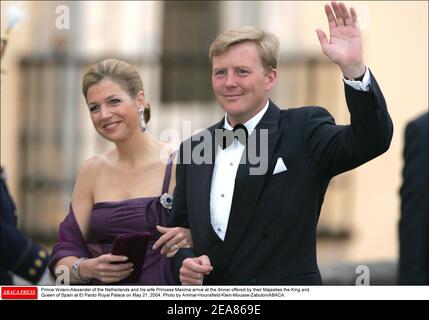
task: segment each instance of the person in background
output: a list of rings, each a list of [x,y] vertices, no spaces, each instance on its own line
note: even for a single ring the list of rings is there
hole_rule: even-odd
[[[429,285],[429,215],[428,196],[429,192],[428,185],[428,168],[429,164],[428,153],[428,111],[426,113],[408,123],[405,132],[405,145],[403,154],[404,164],[402,173],[403,181],[400,191],[401,203],[401,213],[399,225],[399,284],[404,285]]]
[[[49,254],[44,248],[22,232],[17,226],[16,206],[10,193],[6,183],[6,174],[2,166],[0,169],[0,235],[0,285],[5,285],[14,284],[13,274],[33,284],[51,284],[52,280],[50,277],[48,269]],[[13,28],[22,18],[23,12],[15,7],[8,11],[8,16],[9,24],[6,29],[5,36],[1,38],[1,60],[2,60],[6,50],[8,39]],[[3,75],[3,68],[1,72]]]
[[[0,197],[1,197],[0,222],[1,229],[0,236],[0,285],[4,285],[13,284],[13,274],[18,276],[33,284],[37,284],[41,281],[48,269],[49,255],[45,249],[18,229],[17,224],[16,207],[7,187],[5,175],[3,168],[1,168],[1,174]],[[44,282],[46,284],[49,278],[49,274]]]

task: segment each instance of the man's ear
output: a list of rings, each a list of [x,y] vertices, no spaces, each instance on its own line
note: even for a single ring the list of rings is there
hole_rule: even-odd
[[[277,69],[271,69],[268,73],[267,71],[266,80],[266,90],[269,91],[273,88],[276,82],[277,78]]]

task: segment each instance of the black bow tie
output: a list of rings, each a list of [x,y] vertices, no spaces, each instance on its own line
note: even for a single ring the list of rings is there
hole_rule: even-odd
[[[248,132],[246,127],[242,124],[238,124],[234,126],[233,130],[223,129],[216,129],[215,132],[215,138],[219,146],[224,149],[231,145],[232,144],[234,140],[238,140],[242,145],[246,146],[248,137]]]

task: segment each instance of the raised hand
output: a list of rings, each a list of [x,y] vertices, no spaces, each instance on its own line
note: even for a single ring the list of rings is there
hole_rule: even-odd
[[[361,32],[358,23],[358,18],[354,8],[348,9],[343,2],[337,3],[333,1],[329,4],[325,5],[325,12],[329,23],[330,37],[329,41],[324,31],[317,29],[316,32],[321,44],[323,53],[341,68],[344,76],[349,79],[361,77],[365,72],[366,67],[363,61],[362,42]]]

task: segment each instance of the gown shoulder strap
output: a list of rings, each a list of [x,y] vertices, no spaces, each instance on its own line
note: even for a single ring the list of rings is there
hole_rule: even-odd
[[[167,193],[168,191],[169,186],[171,177],[172,167],[174,158],[177,153],[177,150],[175,150],[175,151],[171,153],[168,159],[168,160],[165,172],[162,190],[162,192],[161,194]]]

